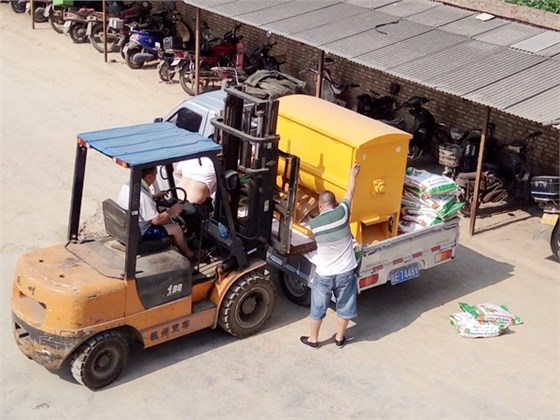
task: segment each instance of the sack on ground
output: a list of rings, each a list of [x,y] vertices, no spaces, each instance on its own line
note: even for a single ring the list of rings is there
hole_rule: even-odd
[[[475,305],[469,305],[461,301],[458,306],[464,311],[472,315],[477,320],[482,322],[497,323],[511,325],[518,325],[524,323],[521,319],[510,311],[505,305],[497,305],[492,303],[488,303]]]
[[[482,322],[478,320],[469,313],[467,312],[458,312],[450,315],[450,324],[455,327],[461,336],[468,338],[478,338],[493,337],[501,335],[508,328],[508,324]]]

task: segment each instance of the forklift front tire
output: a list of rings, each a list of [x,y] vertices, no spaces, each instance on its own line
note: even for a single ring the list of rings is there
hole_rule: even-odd
[[[230,288],[221,305],[218,322],[221,328],[230,334],[238,338],[244,338],[254,334],[260,330],[269,319],[272,314],[276,299],[276,295],[274,286],[270,280],[265,277],[262,273],[252,272],[240,277]]]
[[[116,331],[108,331],[96,335],[85,342],[72,354],[71,363],[71,368],[72,374],[76,381],[90,389],[95,390],[106,386],[113,382],[120,374],[123,370],[128,360],[128,346],[126,338],[120,333]]]

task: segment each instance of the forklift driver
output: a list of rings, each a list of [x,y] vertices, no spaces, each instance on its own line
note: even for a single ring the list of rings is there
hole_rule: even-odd
[[[155,181],[157,176],[157,166],[143,169],[142,174],[139,214],[139,223],[142,240],[161,240],[165,237],[170,236],[175,244],[183,255],[191,260],[194,258],[194,253],[189,249],[181,227],[171,221],[171,217],[179,214],[183,209],[183,204],[179,202],[162,212],[158,212],[155,200],[162,198],[166,193],[162,191],[156,194],[152,194],[150,187]],[[118,196],[118,205],[128,211],[129,191],[129,186],[128,182],[122,186]]]

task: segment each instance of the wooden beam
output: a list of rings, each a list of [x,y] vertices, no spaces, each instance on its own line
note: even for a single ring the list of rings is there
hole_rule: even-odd
[[[31,0],[30,3],[31,20],[32,24],[32,29],[35,29],[35,21],[34,17],[35,9],[35,4],[34,0]]]
[[[322,87],[323,83],[323,79],[322,75],[323,75],[324,62],[325,54],[323,50],[321,50],[320,53],[320,59],[317,67],[316,84],[316,97],[321,97]]]
[[[201,34],[201,30],[200,26],[201,22],[201,15],[200,8],[196,7],[196,25],[195,48],[195,95],[199,95],[200,75],[200,54],[201,38],[202,40]]]
[[[103,21],[104,51],[104,60],[106,64],[108,61],[107,40],[107,15],[106,0],[103,0]]]
[[[481,139],[479,149],[477,166],[475,182],[474,189],[471,202],[470,215],[470,229],[469,231],[471,236],[474,235],[475,229],[475,224],[477,211],[479,203],[480,182],[484,159],[485,146],[488,135],[488,131],[491,111],[490,107],[487,107],[485,119],[481,135]]]

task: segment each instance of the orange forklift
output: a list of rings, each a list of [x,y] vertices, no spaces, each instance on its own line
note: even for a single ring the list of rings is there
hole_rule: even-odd
[[[14,335],[18,346],[25,355],[50,370],[58,370],[68,359],[74,379],[91,389],[99,389],[112,383],[122,372],[127,362],[129,343],[135,340],[145,349],[205,328],[219,326],[232,335],[241,338],[257,333],[271,317],[276,298],[274,285],[265,272],[267,248],[271,247],[281,254],[289,251],[293,211],[300,159],[278,150],[279,136],[275,133],[279,102],[257,99],[234,89],[228,89],[224,117],[213,121],[217,131],[214,140],[186,131],[168,121],[78,134],[67,244],[31,251],[21,257],[16,267],[11,303]],[[203,210],[186,201],[177,221],[185,230],[190,248],[199,255],[199,262],[193,264],[166,241],[142,241],[138,224],[142,168],[158,166],[160,179],[165,179],[171,199],[158,204],[167,206],[178,200],[183,191],[176,187],[173,175],[174,162],[208,156],[213,162],[217,179],[217,190],[212,203]],[[79,237],[80,213],[83,194],[88,151],[99,152],[130,171],[129,211],[124,210],[111,199],[103,201],[103,214],[107,236],[86,240]]]

